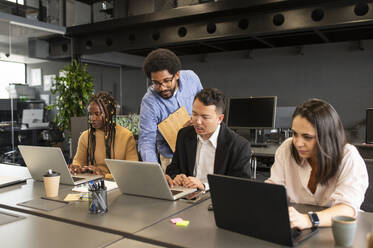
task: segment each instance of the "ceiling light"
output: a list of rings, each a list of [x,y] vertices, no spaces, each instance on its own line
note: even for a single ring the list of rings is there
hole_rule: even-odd
[[[52,33],[61,34],[65,34],[66,32],[66,28],[61,27],[60,26],[61,30],[55,29],[39,26],[38,26],[31,24],[25,23],[14,21],[10,21],[10,25],[11,24],[24,27],[38,30]]]

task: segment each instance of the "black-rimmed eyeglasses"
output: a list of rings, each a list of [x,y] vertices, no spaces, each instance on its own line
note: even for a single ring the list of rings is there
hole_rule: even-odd
[[[174,74],[171,78],[166,78],[161,81],[163,82],[161,82],[154,80],[151,81],[153,85],[154,86],[160,88],[162,86],[170,86],[175,76]]]

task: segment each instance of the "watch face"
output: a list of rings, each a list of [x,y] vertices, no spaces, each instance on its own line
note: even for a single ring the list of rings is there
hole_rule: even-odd
[[[314,227],[317,227],[319,224],[319,219],[317,213],[311,212],[308,213],[310,219],[312,223],[313,228]]]

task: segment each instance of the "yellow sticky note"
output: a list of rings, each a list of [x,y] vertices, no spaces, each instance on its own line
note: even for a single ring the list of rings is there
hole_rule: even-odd
[[[114,179],[111,173],[107,173],[106,175],[105,173],[105,179]]]
[[[81,193],[81,195],[80,199],[83,201],[88,201],[88,193]]]
[[[76,201],[80,200],[81,195],[80,193],[78,194],[69,194],[65,197],[64,201]]]
[[[178,222],[177,221],[176,226],[182,226],[187,227],[189,225],[190,221],[186,220],[183,220]]]

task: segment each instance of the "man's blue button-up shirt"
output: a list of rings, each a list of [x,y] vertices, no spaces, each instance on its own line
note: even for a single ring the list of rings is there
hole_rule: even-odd
[[[158,130],[157,125],[182,106],[184,106],[191,117],[194,96],[202,90],[202,86],[199,78],[192,70],[181,70],[178,83],[178,88],[174,95],[168,99],[164,99],[154,90],[153,86],[150,86],[147,91],[142,100],[140,114],[140,127],[138,147],[139,152],[143,161],[154,162],[158,162],[156,151],[156,145],[160,154],[166,157],[170,158],[174,155],[168,144]]]

